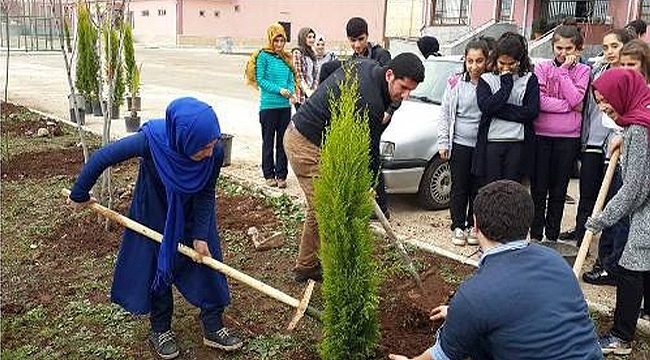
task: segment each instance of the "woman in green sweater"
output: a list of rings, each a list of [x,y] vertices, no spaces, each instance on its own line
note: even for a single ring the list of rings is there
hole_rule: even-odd
[[[294,95],[295,89],[295,79],[291,54],[284,50],[287,37],[284,29],[279,23],[274,23],[267,29],[268,41],[267,46],[252,55],[247,68],[246,75],[249,83],[259,88],[260,92],[260,120],[262,131],[262,168],[264,177],[268,186],[286,188],[287,168],[287,158],[283,146],[283,137],[291,119],[291,103],[295,101]],[[275,145],[275,160],[274,157],[274,143]]]

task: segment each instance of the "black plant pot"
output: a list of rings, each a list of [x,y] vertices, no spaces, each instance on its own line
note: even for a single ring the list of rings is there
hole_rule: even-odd
[[[92,114],[93,112],[93,105],[91,101],[90,100],[86,100],[85,103],[85,113],[88,114]]]
[[[70,113],[70,120],[76,124],[84,125],[85,123],[85,114],[84,109],[78,109],[79,117],[80,121],[78,122],[77,122],[75,110],[76,109],[73,108],[69,109]]]
[[[111,119],[115,120],[120,118],[120,110],[119,105],[115,104],[113,104],[112,107],[112,114]],[[107,108],[108,106],[106,101],[103,101],[104,106]]]
[[[133,117],[129,115],[124,117],[126,129],[127,132],[131,133],[139,131],[141,118],[138,116]]]
[[[126,98],[127,102],[127,107],[129,111],[141,111],[141,97],[137,96],[133,98],[132,97],[128,97]]]
[[[83,125],[84,124],[85,116],[84,112],[85,106],[85,101],[83,96],[77,93],[74,98],[71,93],[68,97],[69,102],[70,120],[75,123],[78,123],[76,118],[75,107],[78,109],[80,120],[79,122]],[[76,98],[76,104],[74,103]]]
[[[94,116],[103,116],[102,108],[100,103],[99,100],[93,100],[92,103],[92,112]]]

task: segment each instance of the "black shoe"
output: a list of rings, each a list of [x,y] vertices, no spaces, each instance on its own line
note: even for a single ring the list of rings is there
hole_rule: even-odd
[[[317,281],[322,281],[322,268],[319,262],[318,264],[313,267],[309,268],[297,268],[292,271],[295,273],[295,278],[294,278],[296,282],[305,282],[310,279]]]
[[[162,333],[151,332],[148,339],[149,343],[158,356],[163,359],[172,359],[176,358],[179,354],[179,349],[177,345],[172,331],[160,332]]]
[[[558,239],[561,240],[570,240],[574,241],[577,240],[576,237],[576,233],[575,229],[573,229],[568,231],[560,233]]]
[[[590,271],[583,274],[582,278],[584,282],[594,285],[606,285],[615,286],[616,283],[613,277],[605,269],[595,268]]]
[[[203,338],[203,342],[206,346],[226,351],[234,351],[240,349],[243,345],[243,341],[231,333],[226,327],[222,327],[220,330],[204,334]]]

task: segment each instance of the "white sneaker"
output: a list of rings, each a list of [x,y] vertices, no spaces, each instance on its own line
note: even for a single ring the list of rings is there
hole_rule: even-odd
[[[467,242],[465,231],[459,228],[456,228],[453,232],[452,240],[452,244],[456,245],[457,246],[465,246]]]
[[[479,244],[475,229],[473,226],[472,228],[470,228],[468,232],[467,243],[470,245],[474,245],[474,246]]]

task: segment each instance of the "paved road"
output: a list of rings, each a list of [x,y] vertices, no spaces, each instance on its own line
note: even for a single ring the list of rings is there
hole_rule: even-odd
[[[141,93],[143,104],[142,119],[149,119],[163,116],[166,105],[172,100],[180,96],[195,96],[213,105],[219,117],[223,131],[234,135],[232,161],[233,165],[224,169],[225,173],[238,176],[261,186],[263,181],[259,164],[261,151],[261,140],[257,109],[258,94],[244,84],[243,71],[247,56],[224,55],[210,49],[157,49],[137,48],[136,53],[138,63],[143,63]],[[10,60],[9,93],[10,100],[35,109],[67,119],[67,95],[69,91],[61,53],[12,53]],[[429,242],[441,247],[466,255],[473,252],[475,248],[460,248],[452,246],[449,240],[449,211],[431,212],[419,210],[414,196],[391,196],[389,200],[393,216],[390,221],[401,236]],[[611,306],[613,297],[610,290],[587,288],[589,297]],[[569,228],[575,215],[576,205],[568,205],[565,212],[564,226]],[[86,118],[87,125],[94,131],[101,132],[103,118]],[[117,137],[125,135],[123,120],[115,120],[112,126],[112,134]],[[301,194],[294,176],[290,175],[287,193],[297,196]],[[577,185],[573,181],[569,191],[576,196]],[[1,53],[3,61],[6,54]]]

